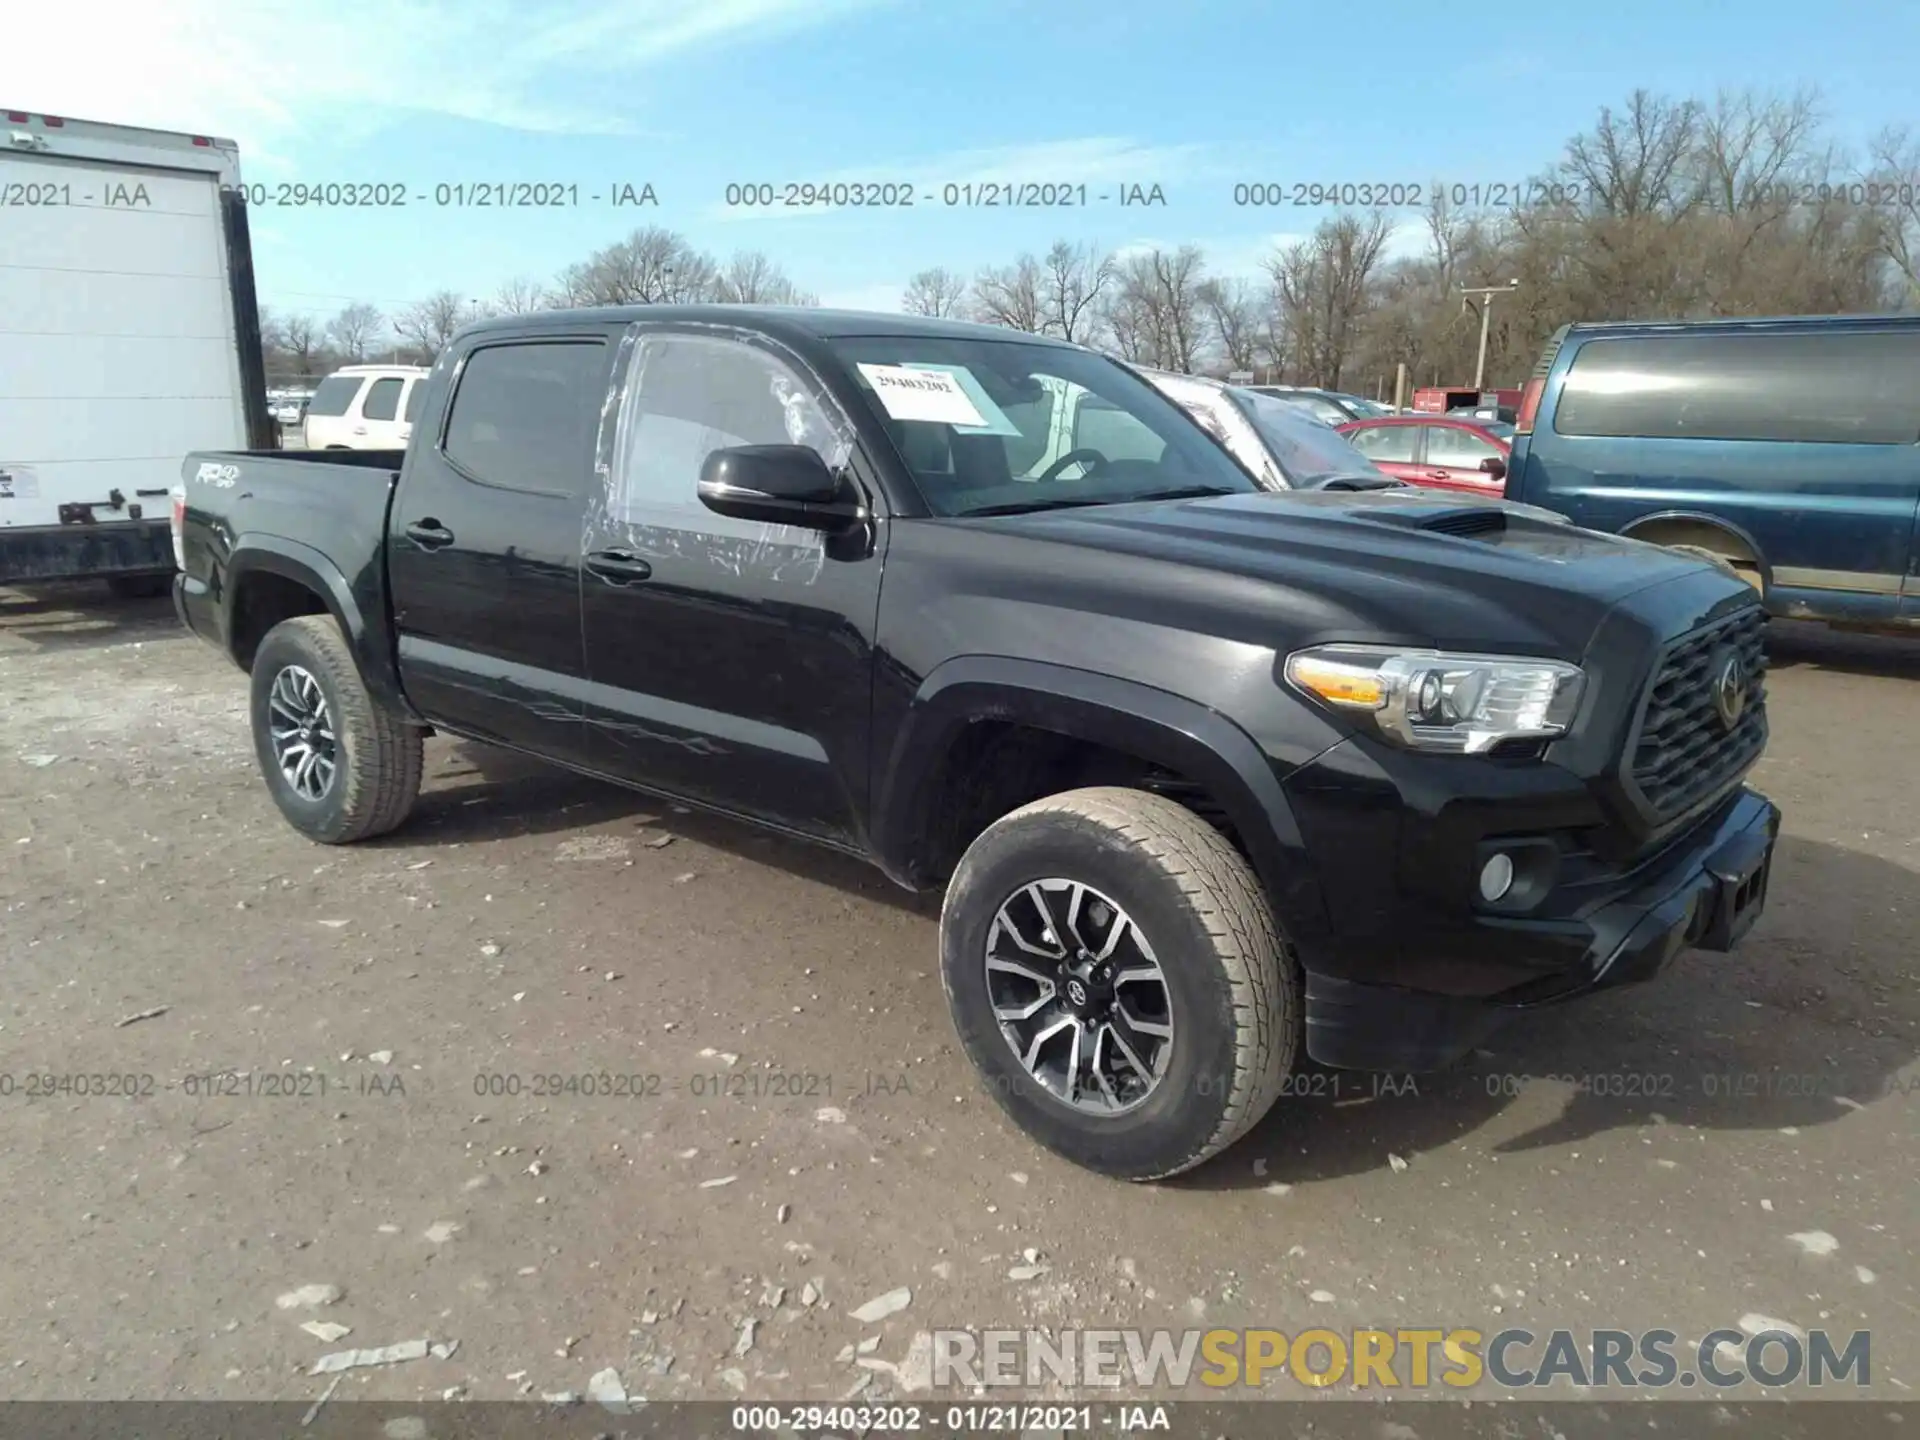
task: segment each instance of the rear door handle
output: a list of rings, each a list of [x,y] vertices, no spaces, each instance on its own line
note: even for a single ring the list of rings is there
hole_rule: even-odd
[[[584,562],[586,570],[616,585],[636,583],[650,578],[651,568],[648,562],[629,551],[622,549],[611,549],[588,553]]]
[[[420,548],[431,551],[452,544],[455,538],[454,533],[439,524],[436,518],[424,518],[407,526],[403,533]]]

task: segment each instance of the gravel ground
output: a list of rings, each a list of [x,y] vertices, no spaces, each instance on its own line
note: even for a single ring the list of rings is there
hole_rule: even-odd
[[[0,1370],[6,1398],[314,1399],[329,1379],[307,1373],[324,1353],[427,1339],[426,1357],[347,1373],[339,1397],[492,1399],[579,1392],[610,1367],[634,1396],[885,1397],[916,1333],[940,1326],[1478,1326],[1670,1328],[1686,1340],[1757,1317],[1873,1336],[1872,1394],[1899,1401],[1920,1381],[1915,1265],[1920,1028],[1913,955],[1920,901],[1920,645],[1776,627],[1772,747],[1757,778],[1787,813],[1768,914],[1736,957],[1688,956],[1658,982],[1510,1025],[1463,1068],[1404,1087],[1348,1077],[1341,1094],[1289,1099],[1227,1156],[1174,1184],[1133,1188],[1074,1170],[1027,1143],[983,1096],[951,1037],[935,965],[936,910],[850,862],[478,747],[436,739],[415,820],[386,840],[341,850],[311,846],[279,820],[253,768],[240,673],[177,627],[165,602],[122,604],[82,586],[0,595],[0,1194]],[[903,1286],[910,1303],[872,1324],[852,1312]],[[29,1097],[42,1075],[81,1078]]]

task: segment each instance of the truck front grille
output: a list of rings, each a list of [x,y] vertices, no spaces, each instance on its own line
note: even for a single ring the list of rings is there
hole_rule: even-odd
[[[1657,822],[1675,818],[1724,791],[1757,760],[1766,745],[1764,610],[1757,604],[1681,637],[1663,653],[1643,704],[1628,767],[1629,787]],[[1723,712],[1721,692],[1730,660],[1738,662],[1743,682],[1730,690],[1740,697],[1737,717],[1730,726]]]

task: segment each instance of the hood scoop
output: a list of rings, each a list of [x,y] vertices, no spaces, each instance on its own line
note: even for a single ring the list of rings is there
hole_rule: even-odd
[[[1448,509],[1428,516],[1418,521],[1414,528],[1424,531],[1463,537],[1472,537],[1503,533],[1507,527],[1507,515],[1502,507],[1489,505]]]

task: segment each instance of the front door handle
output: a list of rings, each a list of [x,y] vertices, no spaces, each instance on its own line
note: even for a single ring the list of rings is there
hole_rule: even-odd
[[[585,569],[616,586],[640,582],[650,578],[651,566],[647,561],[623,548],[589,552],[585,559]]]
[[[432,551],[452,544],[455,538],[454,533],[439,524],[436,518],[423,518],[407,526],[403,533],[421,549]]]

